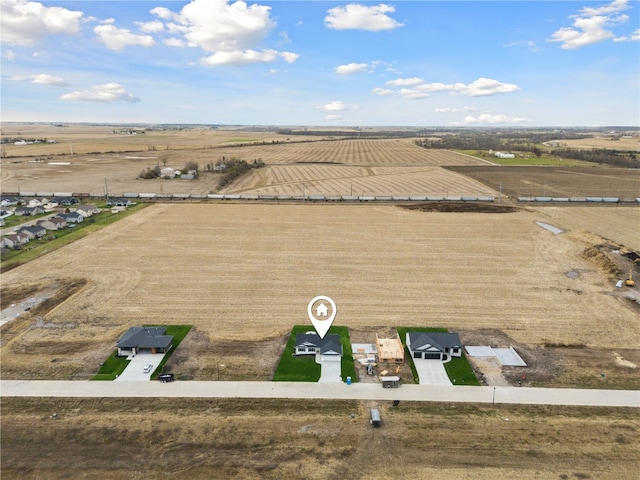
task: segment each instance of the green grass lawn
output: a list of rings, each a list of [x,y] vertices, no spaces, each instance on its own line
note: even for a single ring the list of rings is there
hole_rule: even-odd
[[[99,371],[95,376],[90,379],[95,380],[113,380],[122,373],[130,362],[126,357],[117,357],[117,349],[115,349],[102,365]],[[189,325],[171,325],[166,327],[166,335],[173,335],[173,344],[171,350],[167,353],[151,375],[151,380],[156,379],[161,372],[164,365],[178,346],[186,336],[192,327]],[[145,327],[151,327],[160,326],[164,327],[166,325],[145,325]]]
[[[60,230],[47,232],[47,235],[43,239],[37,240],[33,240],[23,246],[21,250],[10,250],[2,254],[2,261],[0,267],[3,271],[7,271],[57,249],[69,244],[121,219],[135,213],[149,204],[138,204],[127,208],[127,210],[113,214],[108,208],[100,213],[87,218],[84,222],[78,223],[75,228],[67,228]],[[54,215],[52,213],[35,217],[18,217],[21,221],[16,226],[36,218],[47,218]],[[106,208],[106,205],[100,205],[100,208]]]
[[[480,386],[480,385],[463,351],[462,357],[458,358],[454,357],[448,362],[444,364],[448,376],[451,382],[455,385]],[[397,330],[405,349],[405,358],[410,359],[410,366],[414,379],[414,383],[419,383],[419,378],[409,350],[406,345],[406,335],[407,331],[432,332],[448,333],[448,329],[444,328],[435,328],[421,327],[415,328],[399,327]]]
[[[296,335],[305,333],[309,331],[313,331],[313,327],[309,325],[296,325],[292,329],[289,339],[286,345],[273,377],[273,381],[316,382],[319,380],[321,373],[321,366],[315,362],[315,356],[311,355],[299,356],[295,356],[295,339]],[[341,361],[341,370],[343,382],[347,377],[351,377],[353,383],[357,381],[353,356],[347,327],[337,326],[333,326],[329,329],[328,334],[338,334],[343,348],[343,355]]]

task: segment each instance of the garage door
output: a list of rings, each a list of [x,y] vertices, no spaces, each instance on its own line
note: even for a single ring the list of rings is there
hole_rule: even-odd
[[[413,358],[422,358],[422,352],[416,351],[417,352],[413,352]]]
[[[439,353],[425,353],[424,356],[425,359],[441,359],[441,354]]]

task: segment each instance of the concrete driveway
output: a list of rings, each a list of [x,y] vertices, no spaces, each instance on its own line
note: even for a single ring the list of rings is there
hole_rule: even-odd
[[[316,354],[316,363],[319,363],[321,366],[321,376],[318,382],[331,383],[336,383],[334,382],[342,383],[341,372],[341,361],[340,357],[321,360],[320,354]]]
[[[123,372],[115,381],[149,381],[152,374],[162,360],[164,356],[163,354],[139,353],[130,358],[130,362]],[[151,364],[154,366],[148,374],[143,371],[146,364]]]
[[[443,362],[439,360],[417,359],[413,359],[419,378],[419,383],[422,385],[452,385],[452,384],[447,375]]]

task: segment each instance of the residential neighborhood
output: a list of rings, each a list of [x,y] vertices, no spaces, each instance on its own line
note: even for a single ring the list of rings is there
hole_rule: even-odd
[[[0,249],[3,253],[7,250],[20,250],[33,241],[44,239],[51,239],[57,236],[56,232],[75,227],[91,216],[98,214],[103,210],[94,204],[80,202],[80,199],[72,196],[53,196],[49,197],[39,196],[29,197],[1,196],[0,201],[0,227],[4,227],[0,239]],[[127,198],[114,198],[107,201],[107,205],[111,210],[111,214],[124,210],[133,203]],[[23,221],[18,221],[18,217]]]

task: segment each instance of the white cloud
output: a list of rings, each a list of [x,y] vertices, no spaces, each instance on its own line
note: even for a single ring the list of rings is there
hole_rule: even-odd
[[[410,89],[402,88],[404,89],[400,89],[398,93],[399,93],[402,98],[411,99],[420,99],[429,97],[429,94],[425,92],[421,91],[417,89]]]
[[[491,125],[498,124],[510,124],[524,122],[529,120],[522,117],[512,117],[505,115],[501,114],[495,115],[487,113],[483,113],[476,117],[472,116],[465,116],[463,123],[466,124],[476,125],[479,124],[487,124]]]
[[[41,73],[43,74],[39,74],[31,76],[32,83],[42,85],[54,86],[63,87],[70,85],[59,77],[47,74]]]
[[[328,10],[328,14],[325,18],[325,26],[329,28],[338,30],[357,29],[377,32],[378,31],[391,30],[396,28],[403,27],[402,23],[398,22],[386,14],[395,12],[395,8],[389,5],[384,4],[380,4],[376,6],[366,6],[358,4],[349,4],[341,7],[336,7]]]
[[[164,23],[157,21],[153,21],[149,22],[135,22],[141,30],[146,33],[158,33],[164,31]]]
[[[127,29],[123,29],[116,27],[113,25],[100,25],[93,28],[98,38],[108,49],[117,51],[122,50],[127,46],[134,46],[151,47],[156,43],[151,35],[141,35],[132,33]]]
[[[497,80],[485,78],[480,78],[467,85],[460,83],[455,84],[453,88],[453,92],[463,95],[472,96],[482,96],[514,92],[519,90],[518,85],[500,82]]]
[[[293,63],[298,59],[300,55],[292,52],[279,52],[279,56],[283,58],[287,63]]]
[[[380,95],[383,94],[387,95],[393,92],[400,94],[403,98],[414,99],[425,98],[429,96],[429,93],[447,91],[453,94],[469,96],[483,96],[514,92],[519,90],[518,86],[514,84],[503,83],[497,80],[485,78],[480,78],[469,84],[460,83],[452,84],[446,84],[437,82],[433,83],[423,83],[423,80],[417,77],[387,81],[387,85],[406,87],[413,87],[411,88],[402,88],[396,91],[379,88],[374,89],[372,93]]]
[[[294,53],[286,52],[279,52],[275,50],[265,50],[261,51],[249,50],[244,51],[218,52],[202,59],[202,63],[209,66],[224,65],[243,65],[260,62],[268,63],[273,61],[278,57],[282,57],[288,64],[296,61],[299,55]]]
[[[337,66],[335,70],[336,74],[345,75],[352,74],[366,70],[368,68],[368,64],[364,63],[349,63],[349,64]]]
[[[395,91],[391,89],[385,89],[378,87],[377,87],[373,89],[371,93],[377,95],[391,95],[395,94]]]
[[[539,50],[535,41],[526,41],[522,40],[524,41],[517,41],[511,42],[504,44],[504,47],[510,48],[511,47],[526,47],[529,51],[533,52],[537,52]]]
[[[418,85],[417,88],[423,91],[430,92],[448,91],[455,89],[455,85],[445,84],[437,82],[434,83]]]
[[[125,101],[128,102],[138,102],[141,100],[128,91],[118,83],[112,82],[102,85],[92,86],[85,90],[72,92],[61,96],[62,100],[80,101],[103,102]]]
[[[621,41],[634,40],[634,35],[629,36],[617,37],[611,29],[617,25],[626,23],[630,18],[626,15],[618,13],[629,8],[627,0],[614,0],[609,4],[597,7],[583,7],[578,14],[570,17],[574,20],[571,27],[563,27],[553,33],[548,41],[561,43],[561,49],[574,49],[601,42],[610,39],[614,41]]]
[[[2,55],[3,57],[4,58],[10,61],[14,60],[16,58],[16,54],[14,51],[10,50],[5,50]]]
[[[152,36],[148,35],[139,35],[131,32],[124,28],[119,28],[112,25],[99,25],[93,29],[99,41],[100,41],[110,50],[123,50],[125,47],[130,46],[151,47],[156,43]]]
[[[435,107],[434,112],[439,113],[453,113],[464,112],[475,111],[475,107],[465,107],[459,108],[447,107],[443,107],[441,108],[436,108]]]
[[[38,2],[31,2],[24,0],[3,0],[0,4],[0,39],[3,44],[18,45],[30,47],[49,34],[76,34],[79,30],[79,25],[83,12],[70,10],[60,7],[46,7]]]
[[[187,47],[186,42],[184,42],[184,40],[178,38],[172,37],[174,38],[170,38],[163,40],[163,43],[168,46],[175,47]]]
[[[323,110],[327,112],[340,111],[344,110],[347,108],[345,104],[341,101],[333,101],[329,103],[318,107],[318,108]]]
[[[344,119],[342,115],[332,114],[328,115],[327,114],[324,118],[329,121],[341,121]]]
[[[389,85],[394,86],[412,86],[419,85],[424,83],[424,80],[420,78],[416,77],[411,77],[413,78],[400,78],[393,80],[392,80],[385,82]]]
[[[300,56],[296,53],[258,48],[277,24],[270,17],[271,7],[255,4],[249,5],[241,0],[231,3],[227,0],[192,0],[178,12],[174,12],[164,7],[156,7],[149,12],[165,22],[164,27],[173,37],[162,41],[169,46],[199,48],[210,54],[201,60],[203,64],[215,66],[224,64],[239,65],[258,62],[271,62],[280,58],[289,63],[295,62]]]

